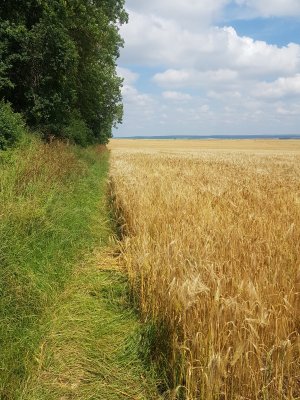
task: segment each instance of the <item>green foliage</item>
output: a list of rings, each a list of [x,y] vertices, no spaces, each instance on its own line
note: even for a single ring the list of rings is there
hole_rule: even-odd
[[[87,144],[92,144],[94,139],[92,131],[87,126],[83,119],[77,114],[78,115],[74,114],[71,118],[68,126],[63,129],[62,133],[64,138],[68,140],[72,143],[78,144],[82,146],[84,146]]]
[[[116,75],[116,61],[119,54],[119,49],[123,44],[118,31],[119,24],[126,22],[127,18],[123,0],[90,1],[86,0],[67,1],[63,0],[29,0],[25,2],[14,0],[1,3],[0,16],[0,97],[12,103],[14,110],[24,114],[30,127],[39,128],[45,137],[54,135],[58,137],[64,137],[64,129],[72,123],[74,113],[78,113],[80,118],[92,133],[93,142],[106,143],[111,135],[112,127],[122,120],[122,110],[120,89],[122,82]]]
[[[0,150],[6,150],[18,144],[24,138],[25,130],[25,124],[20,114],[14,113],[12,110],[10,105],[2,102],[0,104]]]
[[[91,149],[80,149],[58,143],[47,145],[34,140],[30,143],[13,150],[7,158],[0,157],[0,346],[0,399],[18,399],[17,391],[27,378],[37,349],[44,335],[42,320],[72,274],[74,264],[78,265],[87,252],[107,239],[107,228],[99,216],[103,214],[103,198],[105,194],[104,188],[108,165],[106,153],[100,155]]]
[[[78,57],[74,43],[70,38],[66,29],[63,25],[57,22],[53,16],[45,16],[40,22],[36,24],[30,32],[29,39],[29,50],[31,54],[31,58],[30,62],[34,67],[30,69],[30,82],[28,82],[27,95],[26,114],[29,124],[40,127],[46,134],[53,134],[59,137],[61,129],[65,126],[69,119],[71,110],[76,99],[76,83],[77,61]]]

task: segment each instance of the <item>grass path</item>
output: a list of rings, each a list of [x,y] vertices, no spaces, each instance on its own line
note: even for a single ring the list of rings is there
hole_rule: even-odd
[[[109,163],[109,154],[96,147],[84,149],[59,143],[44,144],[35,138],[28,137],[28,143],[4,157],[0,156],[0,400],[89,400],[156,399],[155,384],[151,378],[145,379],[145,370],[139,357],[140,323],[128,300],[128,286],[126,274],[120,270],[113,254],[115,246],[110,239],[114,233],[106,198]]]
[[[137,400],[158,398],[155,392],[155,385],[145,379],[143,367],[138,357],[138,339],[139,323],[136,316],[128,304],[128,289],[126,277],[119,270],[113,257],[102,251],[94,256],[89,261],[75,270],[72,278],[52,309],[52,315],[49,319],[49,327],[47,336],[41,345],[37,358],[38,368],[35,368],[25,387],[21,396],[21,400],[67,400],[72,399],[81,400],[112,400],[133,399]]]

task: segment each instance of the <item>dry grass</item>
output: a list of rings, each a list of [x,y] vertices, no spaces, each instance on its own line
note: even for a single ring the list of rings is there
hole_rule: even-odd
[[[168,142],[170,155],[164,142],[160,151],[158,144],[136,141],[132,152],[129,142],[119,141],[112,142],[112,188],[116,207],[125,236],[122,246],[123,257],[145,322],[153,321],[165,331],[157,331],[153,359],[165,367],[173,399],[180,391],[176,385],[184,385],[183,396],[189,399],[235,399],[294,400],[300,398],[300,153],[300,142],[282,141],[265,142],[226,142],[226,146],[232,145],[231,149],[220,151],[221,143],[203,142],[196,144],[206,150],[192,148],[192,141],[186,151],[184,142]]]

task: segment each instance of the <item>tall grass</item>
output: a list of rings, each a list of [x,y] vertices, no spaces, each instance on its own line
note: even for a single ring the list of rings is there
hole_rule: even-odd
[[[36,349],[44,333],[40,322],[48,308],[62,289],[72,270],[74,263],[78,263],[82,255],[106,236],[102,233],[105,227],[99,227],[100,197],[103,193],[107,169],[107,155],[98,153],[91,149],[84,150],[58,143],[46,145],[32,139],[19,150],[0,154],[0,341],[0,398],[7,399],[18,398],[19,389],[26,378],[33,362]]]
[[[170,398],[204,399],[209,400],[218,399],[295,400],[300,399],[300,155],[211,152],[183,156],[131,153],[126,149],[113,153],[111,173],[112,189],[116,211],[123,234],[122,251],[135,297],[146,325],[144,338],[151,350],[150,357],[164,375]]]

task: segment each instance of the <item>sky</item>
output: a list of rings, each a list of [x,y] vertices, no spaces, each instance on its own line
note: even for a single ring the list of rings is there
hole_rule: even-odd
[[[127,0],[126,5],[130,21],[119,30],[125,42],[117,66],[118,74],[124,79],[122,91],[124,107],[123,123],[114,132],[114,137],[169,135],[219,135],[278,134],[283,135],[300,134],[300,0]]]

